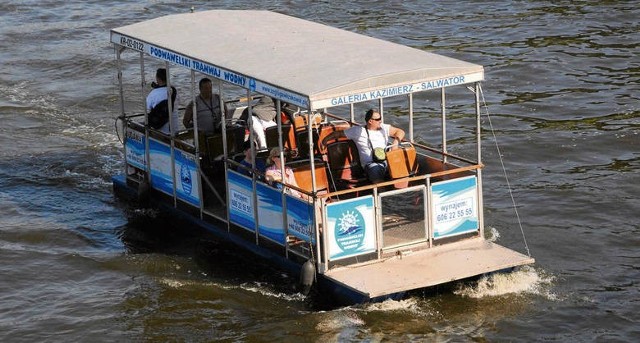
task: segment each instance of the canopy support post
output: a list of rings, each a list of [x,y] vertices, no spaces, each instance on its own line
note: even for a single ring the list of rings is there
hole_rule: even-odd
[[[446,154],[443,154],[442,159],[443,163],[447,162],[447,146],[446,123],[446,100],[445,89],[441,87],[441,114],[442,136],[442,151]]]
[[[178,129],[173,127],[173,111],[172,94],[170,71],[170,66],[169,62],[165,62],[165,64],[167,83],[166,87],[167,91],[167,99],[168,107],[169,125],[170,147],[170,157],[171,165],[172,179],[173,197],[174,207],[177,207],[177,195],[175,171],[175,131]]]
[[[476,130],[477,152],[477,163],[480,164],[482,163],[481,152],[481,125],[480,88],[480,82],[474,83],[476,122]],[[482,170],[483,169],[479,168],[476,170],[477,174],[478,210],[478,219],[479,231],[480,237],[484,237],[484,215],[483,211],[484,207],[483,202],[482,174]]]
[[[414,112],[413,103],[413,93],[409,93],[408,97],[409,103],[409,140],[412,144],[414,141],[414,129],[413,125],[414,115],[413,110]]]

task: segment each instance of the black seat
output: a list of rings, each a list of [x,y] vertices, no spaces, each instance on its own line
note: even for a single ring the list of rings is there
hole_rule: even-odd
[[[295,139],[292,134],[290,124],[281,124],[282,128],[283,144],[285,149],[291,150],[296,149]],[[265,129],[265,135],[267,147],[269,149],[279,146],[278,133],[278,126],[274,125]]]

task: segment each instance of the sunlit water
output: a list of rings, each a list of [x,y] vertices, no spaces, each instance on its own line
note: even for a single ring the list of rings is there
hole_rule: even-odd
[[[640,151],[640,11],[634,2],[414,2],[402,1],[352,2],[272,1],[259,5],[243,1],[206,2],[54,1],[6,1],[0,4],[0,329],[1,341],[331,341],[640,341],[638,282],[640,275],[639,225]],[[524,253],[528,247],[537,262],[533,267],[415,294],[404,300],[337,308],[325,305],[322,298],[308,299],[295,291],[296,280],[198,231],[162,220],[162,215],[146,209],[131,208],[117,202],[112,195],[110,177],[122,169],[122,149],[113,126],[118,109],[113,48],[109,45],[109,29],[166,14],[187,12],[190,8],[269,9],[484,65],[487,76],[482,90],[487,104],[483,127],[496,133],[484,135],[485,220],[490,238]],[[416,99],[418,139],[437,146],[437,98]],[[449,128],[454,153],[474,153],[465,137],[469,118],[453,116]],[[405,116],[391,107],[390,123],[405,124]],[[506,186],[500,159],[504,162],[512,191]],[[514,213],[511,195],[515,200],[523,231]]]

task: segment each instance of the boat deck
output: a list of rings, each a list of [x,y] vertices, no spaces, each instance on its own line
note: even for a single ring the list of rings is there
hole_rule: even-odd
[[[534,259],[499,245],[479,239],[471,239],[461,242],[394,256],[384,260],[365,265],[335,268],[326,272],[325,276],[340,284],[366,296],[371,299],[405,291],[423,288],[522,265],[533,263]]]

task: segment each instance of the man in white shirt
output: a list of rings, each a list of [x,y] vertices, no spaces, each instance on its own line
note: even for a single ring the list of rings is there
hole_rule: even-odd
[[[388,167],[386,160],[374,160],[374,151],[377,149],[384,149],[387,147],[389,138],[394,138],[390,149],[397,149],[398,145],[404,138],[405,132],[401,129],[388,124],[382,124],[381,114],[376,109],[370,109],[365,114],[365,126],[354,126],[342,131],[335,131],[328,135],[323,139],[322,144],[326,147],[326,142],[341,138],[347,138],[353,140],[357,147],[361,164],[364,168],[369,180],[373,183],[383,182],[386,176]]]
[[[152,83],[153,88],[146,99],[147,114],[160,102],[168,99],[167,94],[166,69],[162,68],[158,68],[156,74],[156,82]],[[177,93],[176,97],[172,104],[173,106],[171,115],[169,116],[171,120],[171,125],[168,120],[160,129],[161,132],[166,133],[170,133],[170,124],[174,133],[179,131],[178,111],[177,110]],[[171,91],[175,92],[175,88],[173,86]]]

